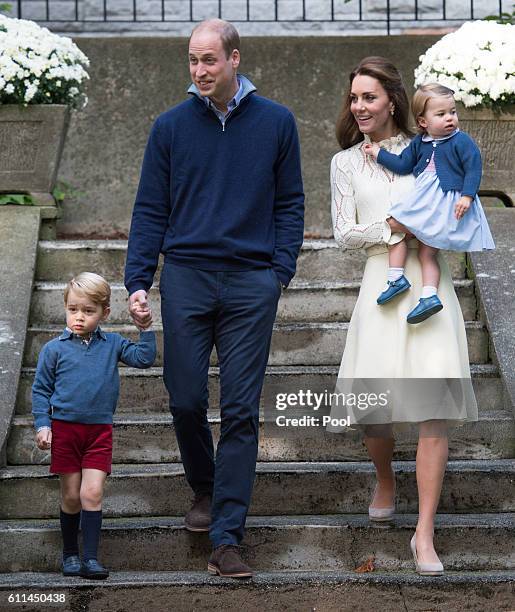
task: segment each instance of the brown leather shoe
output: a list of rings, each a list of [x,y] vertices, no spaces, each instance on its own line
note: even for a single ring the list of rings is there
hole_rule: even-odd
[[[186,515],[184,523],[186,529],[193,532],[205,532],[209,531],[211,520],[211,507],[212,497],[208,494],[196,494],[191,508]]]
[[[214,575],[218,575],[222,577],[241,578],[248,578],[252,577],[252,569],[242,560],[238,546],[234,545],[221,545],[214,549],[212,554],[208,562],[208,572]]]

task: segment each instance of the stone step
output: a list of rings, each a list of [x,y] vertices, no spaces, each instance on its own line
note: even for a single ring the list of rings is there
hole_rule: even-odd
[[[515,570],[451,572],[439,577],[418,576],[413,569],[403,572],[380,571],[367,573],[324,571],[322,562],[322,570],[310,571],[256,572],[252,580],[242,581],[211,576],[205,570],[194,572],[155,572],[149,571],[125,572],[112,572],[108,580],[86,582],[79,578],[64,577],[59,573],[20,572],[0,574],[0,601],[4,610],[19,608],[8,601],[27,601],[30,594],[37,593],[55,597],[61,595],[69,610],[109,611],[144,610],[169,611],[173,602],[173,612],[210,611],[299,610],[322,610],[326,612],[341,612],[346,609],[356,612],[415,610],[455,612],[463,612],[465,604],[467,612],[495,612],[512,610],[515,597]],[[28,603],[22,606],[25,612],[42,612],[41,604],[32,605]]]
[[[363,513],[368,506],[375,481],[373,465],[369,462],[291,462],[257,463],[256,478],[250,515],[267,515]],[[163,464],[129,465],[115,465],[107,483],[103,507],[106,517],[181,516],[190,508],[191,490],[187,484],[181,464]],[[515,512],[515,460],[450,461],[446,470],[439,510],[443,513]],[[48,475],[48,466],[10,466],[0,470],[0,519],[45,518],[55,517],[59,494],[59,479]],[[399,513],[413,513],[417,511],[417,492],[414,462],[394,462],[397,485],[397,507]]]
[[[143,413],[162,412],[168,409],[169,397],[162,379],[162,369],[155,367],[144,370],[125,367],[120,369],[120,395],[117,409],[119,413]],[[314,393],[334,392],[339,367],[329,366],[295,366],[285,367],[269,366],[266,371],[262,402],[273,402],[273,406],[279,393],[297,393],[301,390],[310,390]],[[471,364],[471,373],[478,404],[482,411],[503,409],[502,386],[497,367],[491,364]],[[33,383],[35,368],[23,368],[21,372],[17,398],[16,413],[20,415],[31,413],[31,387]],[[210,408],[219,407],[219,369],[212,366],[209,370],[208,384]]]
[[[0,574],[0,591],[6,603],[10,594],[27,597],[28,590],[44,594],[63,593],[69,609],[108,610],[169,610],[172,600],[174,612],[209,611],[217,610],[240,611],[262,610],[265,601],[267,610],[308,610],[368,612],[375,610],[426,610],[452,612],[463,612],[465,601],[468,612],[489,612],[512,609],[515,595],[515,571],[456,572],[429,579],[414,572],[374,572],[368,573],[315,571],[257,572],[249,582],[209,576],[205,570],[198,572],[113,572],[106,581],[84,583],[80,578],[64,578],[60,574],[44,573]],[[41,612],[41,607],[23,607],[24,611]]]
[[[320,516],[248,517],[242,554],[251,566],[262,571],[316,571],[323,567],[325,571],[352,571],[373,555],[376,571],[413,571],[413,561],[409,545],[418,518],[416,514],[400,515],[382,529],[371,523],[366,515],[341,514]],[[107,519],[103,522],[100,557],[109,569],[115,571],[136,571],[143,567],[148,571],[192,571],[205,569],[211,547],[208,534],[191,534],[183,526],[183,517],[152,517],[139,519]],[[435,529],[435,545],[445,569],[450,571],[515,570],[515,553],[512,544],[515,537],[515,513],[501,514],[437,515]],[[0,572],[48,572],[59,571],[62,542],[58,520],[26,520],[22,521],[0,521],[0,545],[4,553],[0,561]],[[171,551],[166,556],[158,551]]]
[[[85,240],[65,241],[39,241],[36,280],[62,282],[82,271],[94,271],[102,275],[111,282],[121,282],[124,276],[127,242],[120,240]],[[334,240],[318,240],[306,239],[302,247],[297,264],[296,280],[304,281],[313,280],[321,281],[342,280],[357,280],[361,278],[366,259],[366,255],[363,249],[343,251]],[[445,256],[449,264],[453,277],[461,279],[466,278],[466,257],[464,253],[446,252]],[[160,262],[155,281],[158,282],[161,266]]]
[[[311,323],[275,324],[268,364],[272,366],[314,365],[339,365],[345,344],[349,322],[317,322]],[[24,366],[35,367],[41,349],[44,344],[62,333],[64,325],[47,325],[29,327],[25,345]],[[467,337],[469,358],[471,363],[483,364],[489,362],[489,337],[485,326],[479,321],[467,321],[465,324]],[[132,325],[102,325],[104,331],[119,333],[133,340],[137,340],[139,336],[137,329]],[[158,353],[155,365],[160,367],[163,363],[163,336],[162,325],[155,326],[157,339]],[[215,366],[218,360],[214,349],[210,363]]]
[[[180,455],[170,413],[147,415],[115,415],[113,463],[147,463],[180,462]],[[292,461],[354,461],[367,460],[368,456],[362,442],[362,434],[358,431],[336,434],[309,428],[299,431],[298,436],[277,438],[268,436],[261,422],[261,429],[258,460],[263,462]],[[515,423],[509,411],[490,411],[481,414],[478,422],[453,429],[449,439],[449,455],[451,459],[502,459],[515,457]],[[50,464],[50,453],[37,448],[34,441],[33,417],[14,417],[7,446],[7,463],[11,465]],[[414,459],[418,440],[417,429],[413,428],[409,434],[397,437],[395,459]],[[220,418],[218,412],[210,411],[209,419],[216,445],[220,434]]]
[[[349,321],[354,308],[361,284],[357,281],[347,282],[317,281],[304,282],[294,280],[288,289],[283,294],[279,302],[277,316],[278,322],[319,321]],[[35,282],[31,306],[30,321],[32,325],[37,324],[56,323],[63,324],[64,319],[63,296],[65,283],[43,282]],[[454,284],[465,320],[477,320],[477,306],[473,281],[469,279],[454,280]],[[129,322],[127,291],[122,284],[112,283],[111,312],[109,319],[110,324]],[[154,315],[154,322],[159,325],[161,321],[159,289],[154,285],[148,293]]]

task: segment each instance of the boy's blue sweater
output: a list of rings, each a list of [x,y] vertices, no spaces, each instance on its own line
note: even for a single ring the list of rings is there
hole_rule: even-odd
[[[296,259],[303,240],[303,194],[298,136],[292,113],[285,107],[249,92],[228,116],[224,126],[204,102],[195,96],[162,114],[154,123],[145,152],[139,187],[135,203],[131,226],[125,276],[125,284],[130,294],[139,289],[147,290],[151,287],[160,251],[165,255],[165,260],[181,265],[210,270],[242,270],[273,267],[282,283],[287,285],[295,273]]]
[[[473,139],[464,132],[458,131],[450,138],[440,141],[423,141],[421,133],[417,135],[398,156],[381,148],[377,161],[395,173],[403,175],[412,172],[416,178],[422,173],[428,164],[434,149],[434,161],[438,178],[443,192],[455,190],[474,198],[479,190],[482,171],[482,165],[480,151]]]
[[[35,378],[32,389],[32,410],[36,430],[45,426],[51,427],[51,416],[59,420],[90,424],[111,424],[119,395],[118,361],[137,368],[147,368],[153,365],[156,355],[156,344],[155,333],[151,331],[140,332],[140,340],[136,344],[116,333],[107,333],[98,328],[87,345],[66,329],[61,335],[45,344],[40,353]]]

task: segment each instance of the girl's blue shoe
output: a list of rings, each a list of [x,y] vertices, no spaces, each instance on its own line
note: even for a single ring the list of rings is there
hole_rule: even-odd
[[[400,278],[394,281],[387,281],[388,287],[385,291],[383,291],[377,299],[377,304],[382,305],[390,301],[411,287],[409,282],[403,274]]]
[[[417,305],[407,316],[407,322],[410,324],[420,323],[433,315],[443,309],[443,305],[436,294],[427,298],[420,298]]]

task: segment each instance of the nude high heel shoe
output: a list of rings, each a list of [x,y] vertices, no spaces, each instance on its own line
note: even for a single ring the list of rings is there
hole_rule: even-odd
[[[441,575],[445,572],[443,566],[441,562],[435,563],[419,563],[417,555],[416,542],[416,534],[414,534],[410,542],[410,546],[413,556],[417,572],[421,575],[436,576]]]
[[[392,507],[378,508],[372,507],[374,506],[369,506],[368,511],[370,521],[379,522],[383,522],[391,520],[395,513],[395,503]],[[377,488],[376,484],[373,497],[375,497],[375,493]]]

